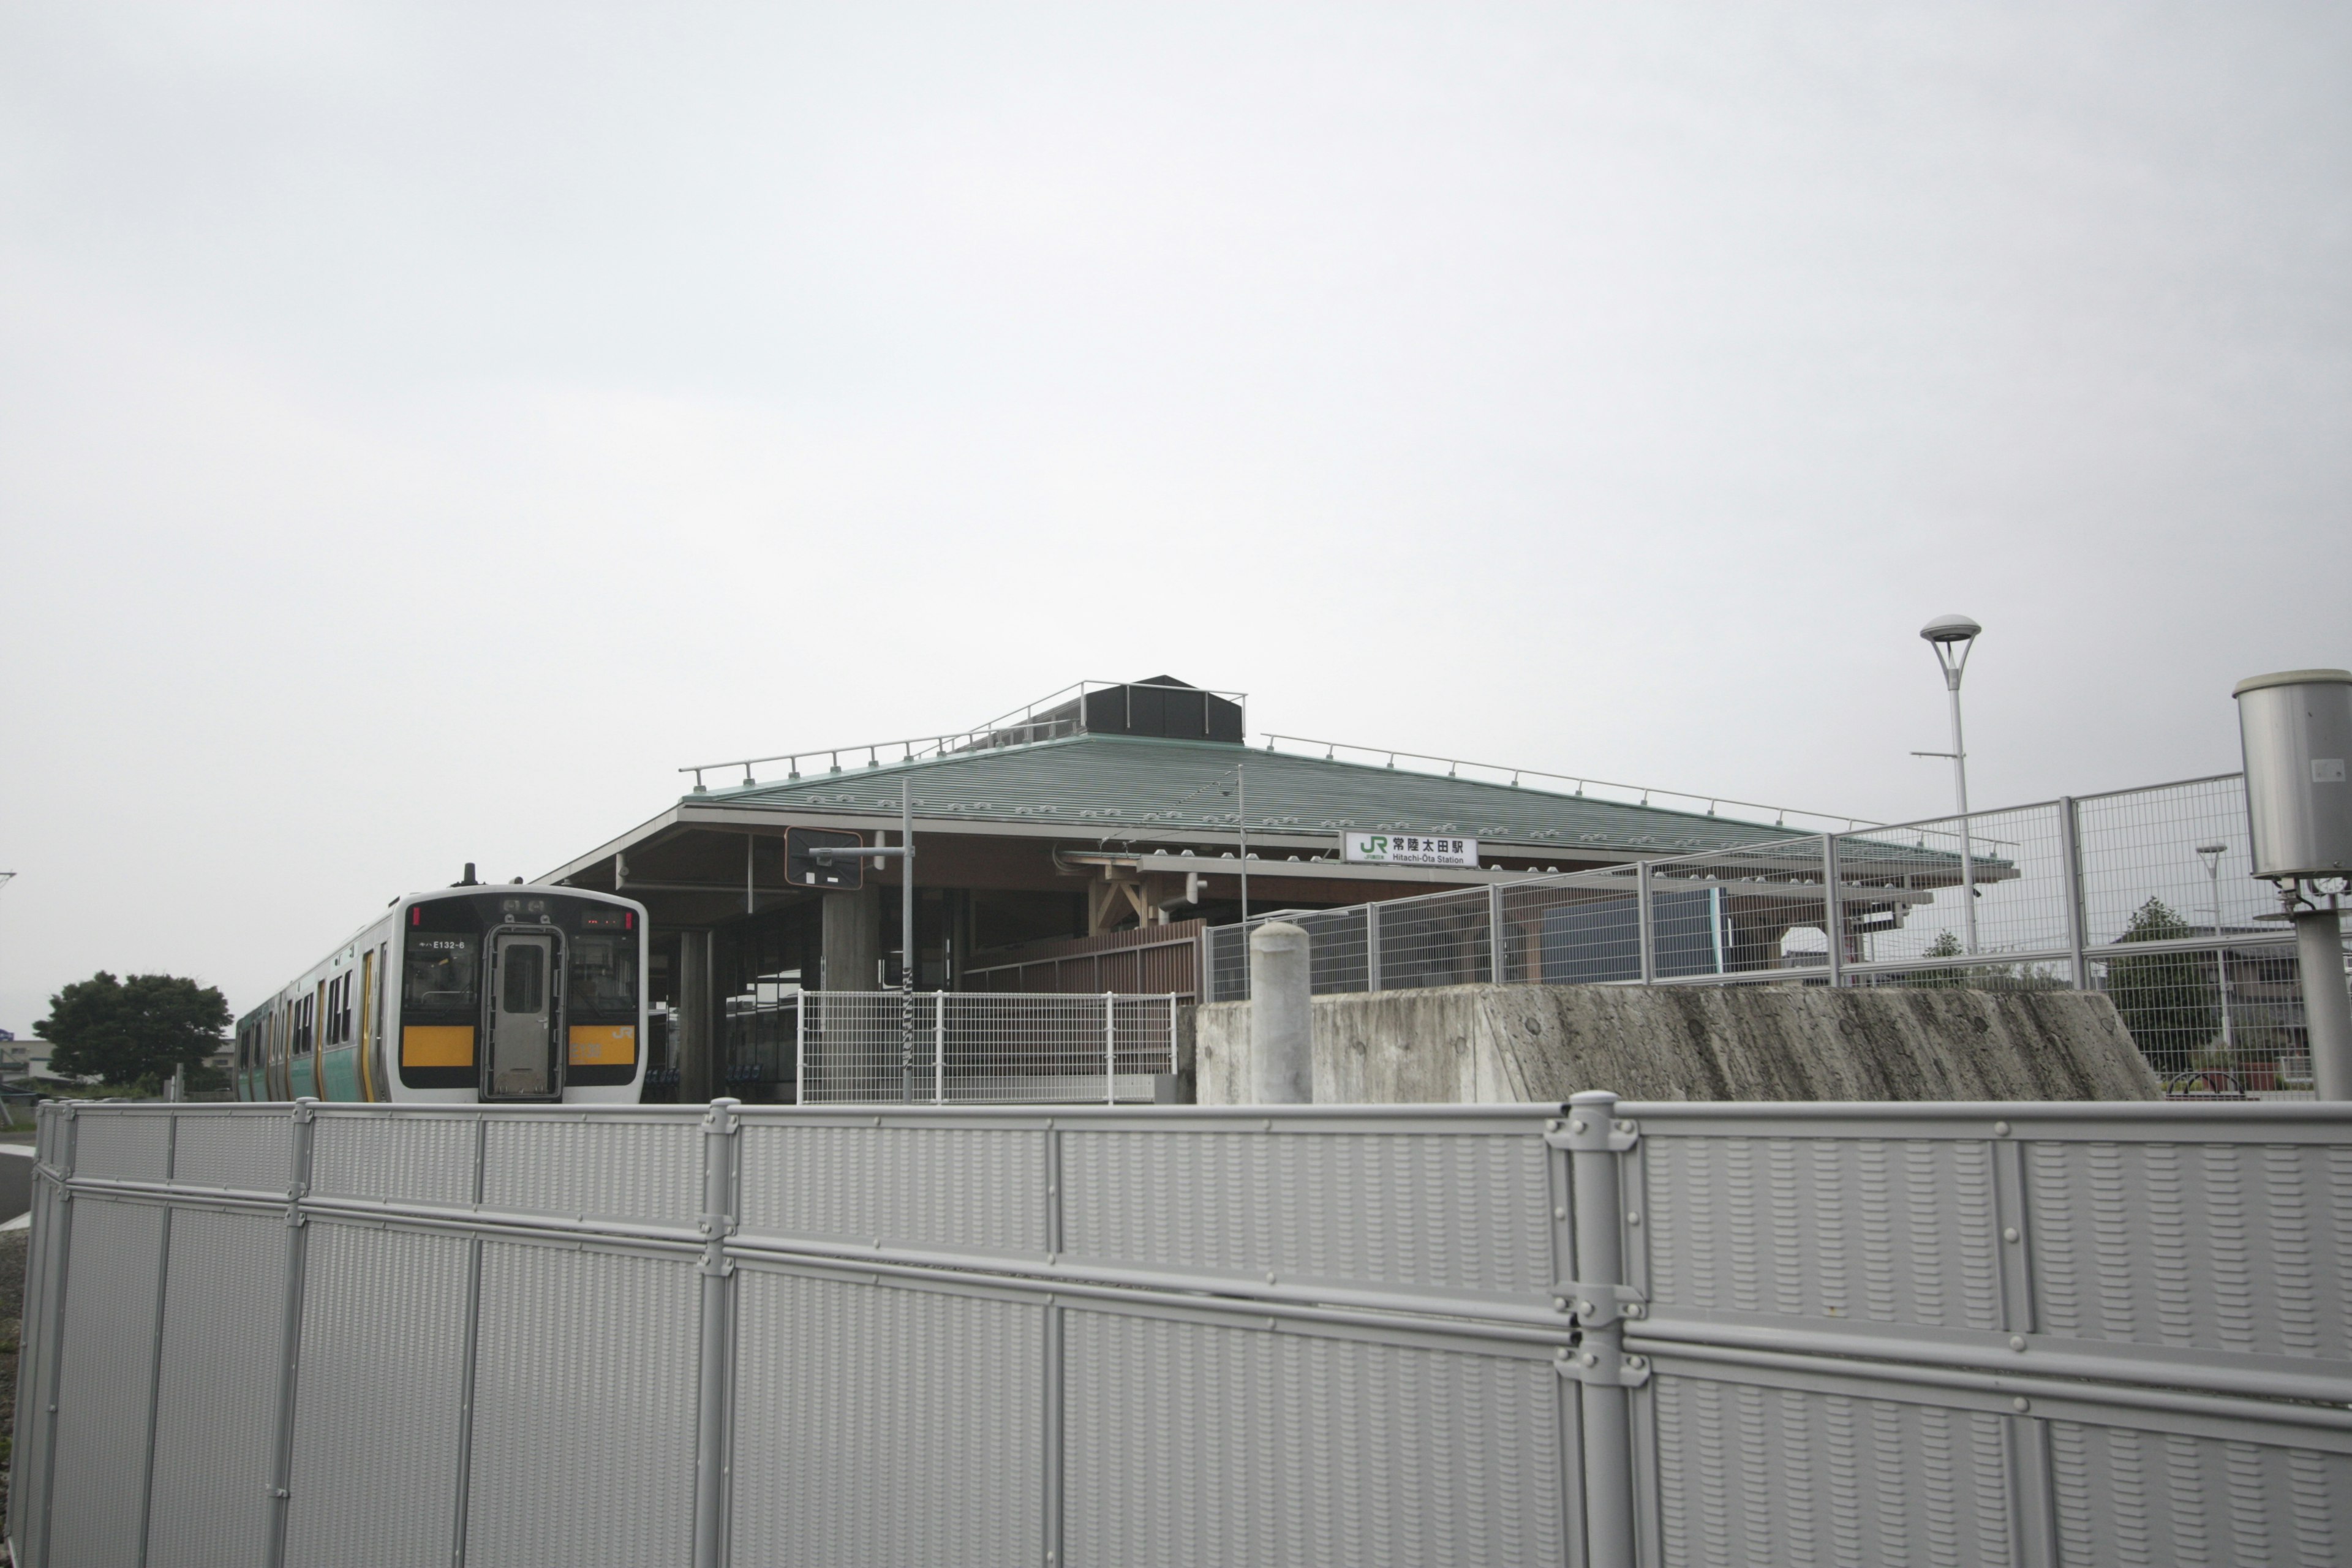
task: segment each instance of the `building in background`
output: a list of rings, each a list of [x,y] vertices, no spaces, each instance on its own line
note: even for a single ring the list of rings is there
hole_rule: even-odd
[[[724,1062],[789,1058],[789,1047],[770,1036],[790,1024],[783,1000],[802,989],[871,990],[898,984],[900,861],[870,862],[859,892],[819,892],[787,880],[785,833],[793,826],[848,830],[873,845],[897,842],[903,793],[912,797],[917,984],[919,989],[1172,993],[1190,1000],[1200,993],[1202,930],[1241,915],[1244,851],[1251,911],[1320,909],[1801,836],[1800,829],[1633,801],[1605,798],[1570,779],[1542,789],[1502,770],[1492,779],[1394,765],[1397,756],[1329,745],[1247,745],[1242,698],[1162,678],[1080,686],[964,732],[691,768],[695,788],[649,820],[539,879],[543,883],[619,892],[649,909],[653,1000],[673,1042],[657,1047],[656,1069],[696,1099],[727,1077]],[[1403,858],[1463,863],[1367,863],[1388,847],[1366,839],[1420,840]],[[1780,931],[1754,933],[1779,961]],[[740,783],[709,783],[707,774],[741,769]],[[772,1091],[735,1073],[738,1090]]]

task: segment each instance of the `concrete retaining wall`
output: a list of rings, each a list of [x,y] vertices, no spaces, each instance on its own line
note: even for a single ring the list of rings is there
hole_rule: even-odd
[[[2092,992],[1655,986],[1462,985],[1315,999],[1315,1100],[1328,1103],[1559,1101],[1575,1090],[1606,1087],[1630,1099],[1708,1100],[2152,1100],[2160,1089],[2105,995]],[[1200,1006],[1194,1021],[1195,1092],[1201,1104],[1251,1103],[1247,1002]]]

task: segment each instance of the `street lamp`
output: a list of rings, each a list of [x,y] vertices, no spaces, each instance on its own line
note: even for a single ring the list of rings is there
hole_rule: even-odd
[[[1972,858],[1965,767],[1966,760],[1959,695],[1962,675],[1972,644],[1982,629],[1979,623],[1962,615],[1945,615],[1929,621],[1919,635],[1931,645],[1943,672],[1949,698],[1953,749],[1948,752],[1917,752],[1914,755],[1948,756],[1953,762],[1957,807],[1960,824],[1963,899],[1966,952],[1972,956],[1979,951]]]
[[[2221,900],[2219,891],[2219,876],[2221,858],[2227,853],[2227,846],[2221,842],[2196,846],[2195,851],[2204,862],[2209,875],[2213,932],[2217,944],[2215,952],[2221,1016],[2221,1042],[2224,1054],[2234,1060],[2230,1000],[2229,954],[2218,944],[2221,934]]]

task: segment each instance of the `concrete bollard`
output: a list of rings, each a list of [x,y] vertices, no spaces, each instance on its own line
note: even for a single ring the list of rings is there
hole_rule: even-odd
[[[1250,936],[1251,984],[1250,1037],[1256,1103],[1308,1104],[1314,1100],[1309,936],[1296,924],[1276,921],[1259,926]]]

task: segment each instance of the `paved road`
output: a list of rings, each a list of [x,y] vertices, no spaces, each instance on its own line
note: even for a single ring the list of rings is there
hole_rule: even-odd
[[[0,1223],[27,1212],[29,1208],[32,1160],[14,1153],[0,1152]]]

